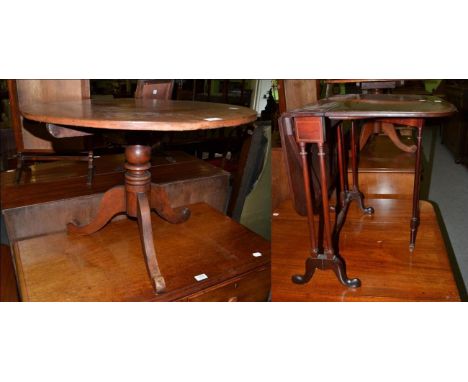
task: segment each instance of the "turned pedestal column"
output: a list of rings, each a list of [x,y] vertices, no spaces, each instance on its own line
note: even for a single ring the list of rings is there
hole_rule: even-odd
[[[190,212],[187,208],[173,209],[166,193],[162,187],[151,182],[150,164],[151,154],[151,147],[144,145],[129,145],[125,151],[126,162],[125,167],[125,185],[112,188],[103,195],[97,214],[90,223],[82,226],[77,221],[67,224],[68,232],[72,234],[91,234],[101,229],[116,215],[120,213],[126,213],[129,217],[138,219],[142,247],[148,271],[157,294],[165,291],[165,281],[160,271],[154,246],[151,219],[151,209],[155,210],[161,217],[171,223],[181,223],[188,219]]]

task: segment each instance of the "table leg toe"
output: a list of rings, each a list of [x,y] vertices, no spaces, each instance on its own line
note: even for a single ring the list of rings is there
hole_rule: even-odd
[[[310,281],[314,274],[317,267],[317,266],[313,258],[309,257],[306,261],[306,266],[305,273],[302,275],[293,275],[292,277],[292,281],[297,284],[304,284]]]
[[[340,258],[341,257],[335,256],[330,266],[332,268],[336,275],[339,281],[344,285],[348,287],[356,288],[361,286],[361,281],[357,278],[355,278],[351,279],[347,277],[344,261]]]
[[[169,222],[174,224],[178,224],[186,221],[190,216],[190,209],[183,207],[174,209],[170,206],[170,202],[167,194],[165,190],[160,186],[156,184],[152,183],[151,185],[150,202],[151,208],[155,210],[162,218]]]

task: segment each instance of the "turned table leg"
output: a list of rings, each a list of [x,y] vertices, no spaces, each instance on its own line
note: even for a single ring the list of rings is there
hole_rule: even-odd
[[[421,166],[422,140],[422,130],[423,124],[422,121],[419,127],[418,126],[417,143],[416,157],[415,166],[415,173],[413,193],[413,199],[412,216],[410,224],[411,233],[410,234],[410,246],[409,244],[410,251],[414,251],[417,232],[420,220],[419,196],[420,192]]]
[[[300,142],[300,153],[302,162],[304,183],[306,199],[309,231],[309,235],[311,243],[311,255],[306,259],[305,272],[306,273],[292,276],[292,281],[297,284],[303,284],[308,282],[313,276],[316,269],[326,270],[329,269],[333,270],[339,281],[344,285],[350,287],[358,287],[362,284],[358,278],[350,279],[347,277],[345,265],[342,259],[335,251],[331,224],[329,200],[328,195],[328,186],[326,170],[324,143],[318,143],[318,153],[320,168],[320,180],[322,199],[322,211],[324,222],[325,235],[324,238],[323,253],[319,253],[319,250],[315,236],[315,229],[311,195],[309,168],[307,160],[306,143]],[[338,251],[338,244],[336,241],[336,246]],[[342,143],[341,138],[338,143]]]
[[[358,278],[350,279],[347,276],[344,262],[336,252],[338,249],[338,240],[334,244],[332,237],[332,233],[330,213],[328,191],[328,185],[326,173],[325,154],[323,143],[318,143],[318,153],[320,165],[322,202],[325,234],[324,255],[322,261],[322,269],[332,269],[341,283],[346,286],[351,287],[360,287],[361,283]],[[336,250],[335,252],[334,245],[336,243]],[[325,263],[324,260],[328,260]]]
[[[352,191],[349,192],[349,200],[357,200],[360,208],[364,213],[373,215],[374,211],[373,207],[365,207],[364,202],[364,197],[363,193],[359,190],[358,173],[358,149],[357,134],[357,130],[355,125],[355,121],[352,121],[351,130],[351,135],[352,171],[352,176],[353,184]]]
[[[151,212],[147,194],[145,193],[137,193],[137,214],[141,241],[143,250],[145,257],[147,269],[153,284],[154,289],[158,293],[164,292],[166,286],[164,278],[161,274],[157,260],[153,239],[153,236],[151,220]]]
[[[304,142],[300,142],[300,153],[302,164],[304,185],[309,232],[309,236],[311,247],[311,257],[306,262],[306,270],[304,275],[296,275],[292,276],[292,281],[296,283],[301,284],[308,282],[312,277],[316,268],[313,263],[318,254],[318,250],[317,241],[315,237],[315,227],[311,193],[313,192],[310,187],[310,178],[307,158],[306,143]]]

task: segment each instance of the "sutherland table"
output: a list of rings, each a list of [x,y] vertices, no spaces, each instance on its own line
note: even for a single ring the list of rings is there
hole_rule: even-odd
[[[161,187],[151,181],[150,167],[151,147],[146,144],[141,132],[148,131],[184,131],[236,126],[249,123],[256,119],[256,112],[248,108],[222,104],[200,102],[130,99],[92,100],[37,103],[22,106],[22,113],[25,118],[54,125],[81,128],[135,131],[135,138],[140,141],[125,148],[125,185],[113,187],[104,194],[96,216],[89,224],[81,226],[78,221],[70,222],[67,226],[69,234],[91,234],[99,230],[117,214],[124,212],[130,217],[138,219],[141,241],[149,275],[157,294],[165,291],[165,281],[160,272],[153,241],[150,212],[153,208],[161,217],[171,223],[182,223],[190,217],[190,211],[186,208],[173,209],[170,205],[167,194]]]
[[[362,211],[368,214],[373,214],[374,208],[364,206],[363,195],[358,188],[358,154],[356,134],[356,121],[372,120],[376,122],[401,124],[417,129],[417,145],[415,165],[415,176],[413,192],[412,217],[410,223],[410,251],[414,250],[418,225],[420,220],[419,199],[421,168],[421,153],[422,131],[425,118],[446,117],[451,115],[457,110],[454,106],[436,97],[411,95],[369,94],[359,95],[352,94],[321,99],[318,103],[285,113],[280,118],[279,124],[284,148],[291,147],[291,140],[299,145],[301,161],[294,165],[294,158],[286,155],[291,185],[300,195],[293,195],[296,210],[303,212],[305,203],[308,218],[311,253],[306,262],[305,275],[293,275],[293,282],[302,284],[308,282],[312,277],[316,269],[332,269],[342,284],[351,287],[359,287],[361,284],[359,278],[349,279],[346,274],[345,265],[338,248],[339,234],[351,201],[357,200]],[[325,142],[334,134],[327,134],[327,128],[336,128],[338,169],[340,178],[337,199],[335,226],[332,230],[330,215],[329,192],[325,156]],[[317,144],[320,173],[320,189],[324,232],[322,244],[317,241],[315,234],[313,202],[306,145],[310,143]],[[345,172],[347,168],[344,146],[344,134],[342,124],[344,120],[351,120],[352,189],[349,189]],[[301,179],[303,186],[302,192],[297,181]],[[302,175],[298,169],[302,168]]]

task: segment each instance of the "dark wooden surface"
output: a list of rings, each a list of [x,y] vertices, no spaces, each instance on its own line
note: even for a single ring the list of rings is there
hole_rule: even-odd
[[[354,119],[377,118],[416,118],[443,117],[452,115],[456,110],[453,105],[437,97],[433,96],[381,94],[350,94],[331,97],[319,100],[317,104],[308,105],[296,110],[290,112],[290,116],[318,116],[327,117],[333,119]]]
[[[36,121],[69,126],[124,130],[169,131],[182,131],[236,126],[253,122],[257,117],[255,111],[246,107],[204,102],[139,99],[113,99],[99,100],[93,99],[80,101],[33,103],[22,105],[21,111],[24,117]]]
[[[12,260],[9,246],[4,245],[0,243],[0,302],[14,302],[19,300],[18,290],[17,289],[16,280],[14,272],[12,272],[13,268],[13,264]]]
[[[15,255],[22,299],[26,301],[170,301],[174,300],[203,301],[261,301],[267,299],[270,285],[269,269],[270,255],[270,243],[205,204],[190,205],[192,214],[189,220],[179,225],[170,224],[153,213],[151,219],[160,269],[166,281],[166,293],[155,295],[145,266],[137,224],[126,218],[113,221],[101,230],[89,236],[68,235],[63,231],[35,236],[33,231],[29,232],[32,236],[19,239],[15,244]],[[193,277],[205,273],[208,279],[198,282]],[[261,252],[263,256],[253,257],[252,252]]]
[[[274,212],[272,223],[272,291],[273,301],[458,301],[460,297],[453,275],[451,266],[432,204],[421,201],[421,222],[418,235],[418,244],[412,255],[408,249],[408,221],[411,215],[411,200],[381,199],[370,199],[366,202],[375,208],[375,214],[371,216],[363,215],[355,203],[352,203],[341,234],[340,251],[346,260],[348,277],[360,277],[362,284],[360,288],[347,288],[338,282],[333,272],[318,270],[310,282],[303,285],[294,284],[291,280],[291,275],[303,272],[305,259],[309,254],[309,242],[307,224],[307,219],[298,215],[294,210],[291,201],[284,201]]]

